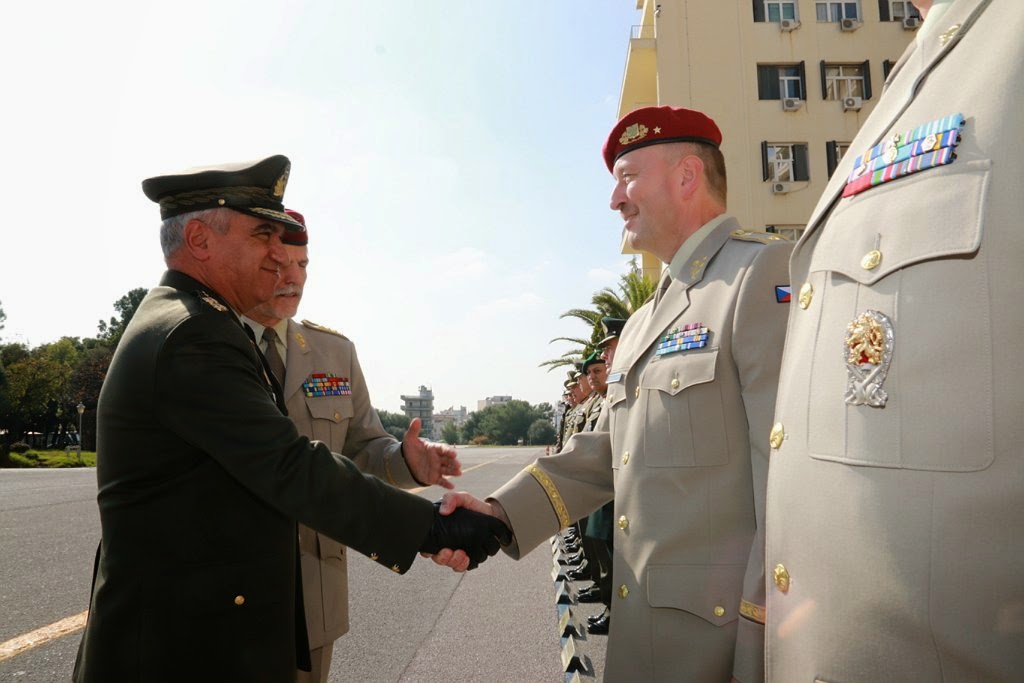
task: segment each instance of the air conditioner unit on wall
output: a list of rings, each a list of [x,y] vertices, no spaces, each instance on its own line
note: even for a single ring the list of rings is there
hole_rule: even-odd
[[[771,186],[771,190],[773,194],[785,194],[791,191],[791,184],[782,182],[773,182]]]
[[[802,99],[796,98],[784,98],[782,102],[782,106],[784,111],[795,111],[800,109],[803,103]]]
[[[800,21],[795,19],[783,19],[779,22],[780,30],[783,31],[791,31],[797,29],[800,25]]]
[[[904,29],[909,30],[917,30],[921,26],[922,20],[918,17],[913,16],[910,16],[903,18],[902,23]]]
[[[850,18],[845,18],[840,21],[840,26],[842,31],[848,32],[857,30],[861,24],[858,20]]]
[[[845,97],[842,101],[842,106],[844,111],[859,111],[863,105],[863,101],[861,97]]]

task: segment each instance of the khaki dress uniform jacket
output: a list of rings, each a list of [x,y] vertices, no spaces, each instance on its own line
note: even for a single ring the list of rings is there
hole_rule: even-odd
[[[792,285],[803,290],[799,305],[792,306],[779,390],[767,503],[767,675],[777,683],[872,681],[1020,681],[1024,672],[1024,362],[1019,344],[1024,332],[1024,168],[1019,140],[1024,127],[1024,4],[1016,0],[958,0],[908,49],[895,68],[883,94],[830,183],[791,259]],[[839,195],[859,153],[899,133],[959,111],[966,117],[955,161],[882,184],[843,200]],[[867,313],[880,321],[882,379],[867,378],[887,396],[882,406],[861,402],[865,387],[851,386],[847,325]]]
[[[351,459],[361,470],[402,488],[419,487],[405,463],[400,442],[385,431],[372,404],[353,342],[339,333],[304,321],[300,324],[290,320],[288,324],[288,348],[285,377],[284,394],[289,416],[295,423],[300,433],[327,445],[332,452],[340,453]],[[329,536],[299,525],[299,540],[304,600],[309,643],[312,649],[329,645],[349,630],[346,547]],[[313,374],[332,374],[347,381],[350,393],[323,396],[307,395],[303,384],[311,384]]]
[[[309,654],[296,575],[298,560],[296,520],[320,530],[400,573],[409,568],[433,520],[431,503],[361,473],[352,462],[301,435],[280,409],[256,346],[237,317],[216,294],[185,274],[170,270],[142,302],[119,343],[102,388],[98,408],[98,497],[102,534],[93,580],[90,611],[75,667],[75,682],[288,681]]]
[[[507,511],[516,538],[508,553],[518,558],[563,526],[615,498],[614,574],[615,594],[605,670],[607,681],[728,681],[733,673],[746,682],[763,675],[763,630],[761,624],[739,615],[743,603],[748,614],[757,615],[763,602],[762,544],[755,537],[761,518],[768,451],[766,431],[772,419],[787,307],[776,302],[774,286],[785,285],[791,243],[745,236],[734,219],[727,219],[697,245],[691,262],[666,290],[656,309],[649,301],[626,322],[609,374],[607,401],[611,431],[577,433],[559,455],[541,458],[492,495]],[[700,323],[710,331],[707,347],[655,356],[655,347],[665,334],[690,323]]]

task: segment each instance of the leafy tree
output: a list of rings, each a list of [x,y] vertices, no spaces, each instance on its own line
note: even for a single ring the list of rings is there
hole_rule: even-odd
[[[553,444],[556,437],[555,429],[549,419],[544,418],[540,418],[531,423],[527,433],[527,443],[531,445],[538,445]]]
[[[546,406],[549,411],[550,405],[533,406],[522,400],[513,400],[471,413],[462,427],[462,438],[469,443],[494,443],[504,445],[516,444],[520,439],[527,440],[530,425],[538,419],[545,419],[545,410],[540,406]]]
[[[9,430],[9,438],[22,437],[26,431],[37,431],[45,434],[66,429],[71,421],[71,415],[78,416],[73,407],[78,401],[73,401],[68,391],[69,378],[78,361],[81,350],[81,342],[76,338],[65,337],[56,342],[37,347],[8,365],[6,369],[6,379],[0,400],[0,426]],[[4,357],[11,350],[9,346],[4,348]]]
[[[449,444],[453,445],[460,443],[460,437],[459,428],[454,421],[449,421],[442,426],[441,433],[442,439]]]
[[[556,337],[550,342],[565,341],[576,346],[559,357],[542,362],[540,366],[552,369],[577,363],[593,351],[597,342],[604,337],[601,321],[602,317],[611,317],[627,319],[653,295],[656,285],[644,275],[635,258],[630,261],[630,270],[619,278],[618,292],[607,286],[594,294],[591,301],[593,309],[574,308],[564,313],[559,318],[577,318],[587,326],[590,338],[576,337]]]
[[[2,307],[2,302],[0,302],[0,331],[4,330],[5,325],[6,315]]]
[[[409,426],[411,419],[406,415],[402,413],[393,413],[383,410],[378,410],[377,413],[385,430],[397,439],[401,440]]]
[[[134,288],[113,304],[115,311],[119,314],[119,318],[111,317],[108,324],[101,319],[98,323],[99,338],[107,342],[112,347],[116,347],[128,324],[131,320],[142,301],[148,292],[146,288]]]

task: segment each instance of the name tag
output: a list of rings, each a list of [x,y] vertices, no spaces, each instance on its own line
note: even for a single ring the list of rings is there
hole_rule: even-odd
[[[615,383],[622,382],[624,378],[625,372],[616,372],[614,373],[610,373],[606,378],[606,383]]]

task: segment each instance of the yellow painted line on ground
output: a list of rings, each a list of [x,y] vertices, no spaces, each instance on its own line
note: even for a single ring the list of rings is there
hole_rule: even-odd
[[[0,644],[0,662],[4,661],[39,646],[81,630],[85,627],[88,614],[88,609],[78,614],[66,618],[49,625],[17,637]]]
[[[468,467],[463,468],[462,473],[463,475],[474,470],[497,462],[501,458],[481,463]],[[424,487],[420,487],[408,490],[412,493],[418,493],[433,487],[429,486]],[[456,484],[455,489],[458,490],[458,477],[456,477],[451,480]]]

